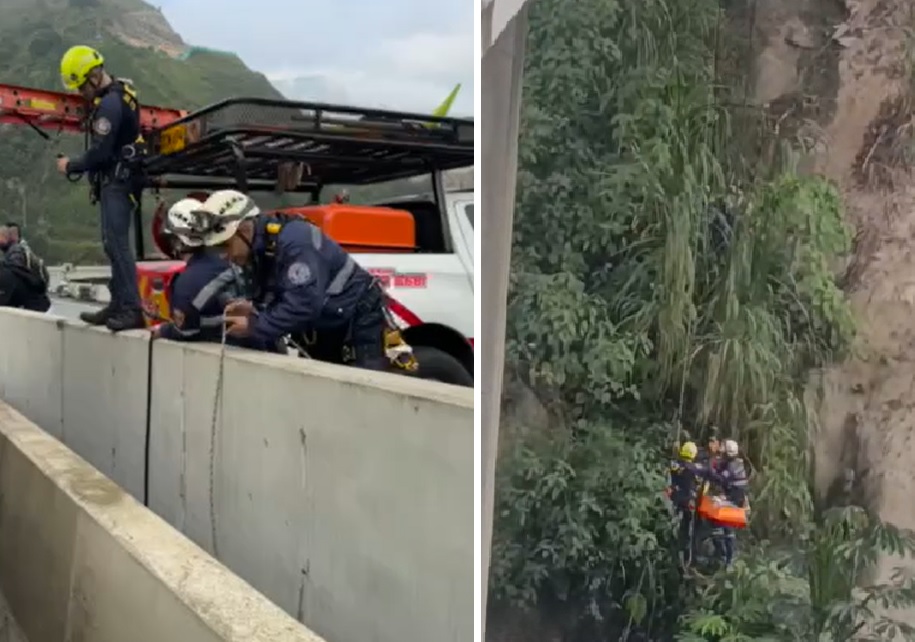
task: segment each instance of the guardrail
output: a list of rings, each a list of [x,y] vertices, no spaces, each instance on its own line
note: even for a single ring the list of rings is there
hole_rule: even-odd
[[[50,280],[49,289],[51,294],[58,297],[98,303],[107,303],[111,300],[107,284],[110,277],[110,268],[106,266],[74,266],[70,264],[52,266],[48,268]]]
[[[55,279],[60,280],[65,277],[70,280],[98,280],[109,279],[111,272],[109,266],[75,266],[71,264],[64,264],[47,267],[53,284]]]
[[[50,316],[0,309],[0,397],[63,442],[292,615],[330,641],[373,640],[379,642],[464,642],[473,636],[473,390],[286,357],[228,349],[222,362],[224,380],[214,428],[214,404],[221,358],[219,346],[151,341],[143,331],[116,334]]]

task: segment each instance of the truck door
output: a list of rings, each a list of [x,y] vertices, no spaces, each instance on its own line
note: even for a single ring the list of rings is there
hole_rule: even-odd
[[[453,203],[452,227],[455,231],[454,240],[455,250],[466,269],[472,286],[474,271],[474,203],[470,200],[458,200]]]

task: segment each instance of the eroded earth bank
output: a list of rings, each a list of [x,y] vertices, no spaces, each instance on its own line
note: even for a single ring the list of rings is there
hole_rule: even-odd
[[[752,25],[758,42],[752,89],[757,100],[797,117],[798,133],[814,144],[810,168],[838,182],[843,194],[849,221],[856,230],[855,250],[846,267],[844,284],[855,309],[859,334],[854,357],[814,377],[810,401],[820,427],[814,437],[816,489],[822,501],[834,502],[850,499],[876,512],[882,520],[915,530],[915,348],[915,177],[910,172],[915,140],[913,44],[908,33],[915,24],[915,5],[909,0],[759,0]],[[879,572],[887,579],[896,562],[885,559]],[[905,613],[903,619],[915,625],[915,613]]]

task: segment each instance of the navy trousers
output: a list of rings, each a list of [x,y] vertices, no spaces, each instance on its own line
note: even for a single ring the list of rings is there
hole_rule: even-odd
[[[111,266],[111,278],[109,284],[112,310],[141,310],[141,303],[136,274],[136,264],[130,244],[130,229],[135,207],[130,188],[122,183],[114,182],[102,187],[100,191],[101,226],[103,248]]]

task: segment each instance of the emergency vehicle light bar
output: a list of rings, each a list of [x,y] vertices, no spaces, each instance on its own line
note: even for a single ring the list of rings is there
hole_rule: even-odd
[[[85,131],[84,125],[87,104],[80,96],[61,92],[29,88],[5,84],[0,84],[0,124],[28,125],[46,136],[43,130],[53,130],[61,132],[78,133]],[[141,106],[140,122],[142,131],[147,132],[167,125],[185,116],[189,112],[182,110],[145,106]]]
[[[204,108],[153,132],[149,136],[150,154],[146,161],[147,176],[178,175],[213,179],[276,180],[281,163],[301,163],[303,170],[302,182],[314,185],[334,183],[364,184],[391,180],[473,165],[473,120],[312,103],[252,98],[234,98]]]

